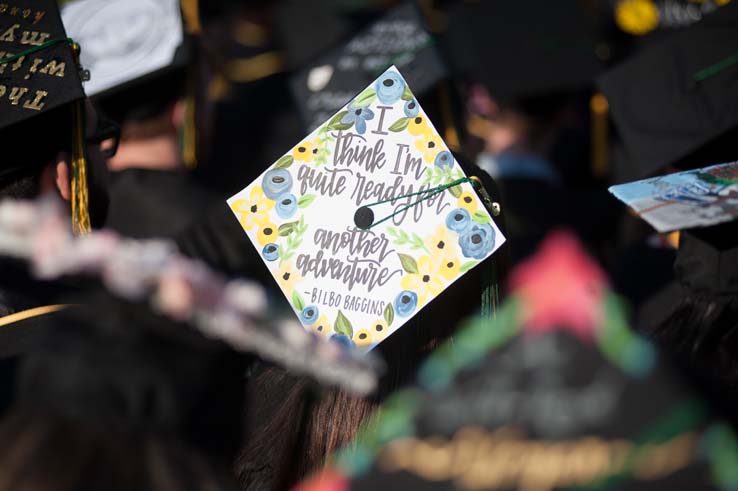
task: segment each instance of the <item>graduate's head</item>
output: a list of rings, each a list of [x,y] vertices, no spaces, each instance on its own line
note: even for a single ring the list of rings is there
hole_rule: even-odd
[[[0,162],[0,198],[32,198],[44,192],[54,192],[71,203],[76,231],[85,231],[103,221],[106,213],[106,196],[103,190],[105,186],[98,165],[100,158],[93,140],[98,123],[96,115],[86,103],[82,82],[85,76],[78,60],[81,47],[66,35],[55,0],[28,0],[26,10],[4,9],[0,12],[0,26],[8,22],[11,27],[2,34],[4,43],[0,52],[0,147],[2,151]]]
[[[114,170],[132,167],[177,168],[184,164],[178,139],[185,123],[185,97],[188,84],[188,64],[191,58],[191,39],[186,32],[182,12],[187,11],[179,2],[148,2],[124,0],[111,0],[103,5],[96,0],[72,0],[63,5],[62,14],[69,33],[82,44],[94,47],[82,53],[81,60],[90,71],[91,79],[84,88],[103,114],[121,126],[121,136],[117,154],[108,160],[108,166]]]

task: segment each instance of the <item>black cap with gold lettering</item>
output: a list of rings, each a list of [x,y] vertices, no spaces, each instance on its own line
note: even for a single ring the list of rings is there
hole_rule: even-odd
[[[0,0],[0,152],[0,184],[11,184],[21,177],[38,171],[54,159],[59,152],[66,151],[71,155],[71,205],[75,233],[87,233],[91,228],[87,178],[88,173],[86,157],[84,92],[79,58],[80,46],[68,38],[55,0]]]
[[[85,97],[75,56],[73,41],[67,38],[55,0],[9,0],[0,4],[0,130],[58,107]]]

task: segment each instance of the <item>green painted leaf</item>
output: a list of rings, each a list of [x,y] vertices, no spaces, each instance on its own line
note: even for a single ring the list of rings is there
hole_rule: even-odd
[[[410,119],[411,118],[404,117],[399,119],[389,127],[389,131],[396,132],[400,132],[406,129],[409,123]]]
[[[295,230],[296,225],[297,227],[298,222],[289,222],[283,224],[279,226],[278,231],[278,235],[282,237],[286,237],[293,233]]]
[[[462,191],[461,187],[457,185],[450,188],[448,188],[448,190],[455,198],[459,198],[462,192]]]
[[[488,214],[480,210],[478,210],[473,214],[472,218],[474,222],[481,224],[485,224],[490,223],[491,219]]]
[[[387,325],[387,326],[391,326],[392,323],[394,319],[394,311],[392,303],[388,303],[384,310],[384,320],[386,321]]]
[[[286,155],[279,159],[275,165],[275,168],[279,168],[284,169],[288,168],[293,164],[294,160],[292,156],[290,155]]]
[[[301,208],[305,208],[309,206],[316,199],[316,195],[314,194],[308,194],[301,196],[298,200],[298,207]]]
[[[299,291],[295,289],[292,294],[292,303],[296,310],[301,311],[305,308],[305,303]]]
[[[376,98],[376,93],[374,89],[370,87],[365,90],[354,99],[353,104],[355,106],[361,107],[365,107],[371,104]]]
[[[413,99],[415,97],[414,96],[410,88],[406,84],[405,90],[402,96],[402,100],[408,101]]]
[[[476,266],[479,262],[477,261],[470,261],[465,263],[460,266],[460,273],[465,273],[469,271]]]
[[[336,333],[345,335],[349,337],[349,338],[353,338],[353,330],[352,326],[350,322],[339,309],[336,319],[334,323],[334,330]]]
[[[407,272],[413,274],[418,274],[419,270],[418,269],[417,263],[414,258],[408,255],[404,254],[398,253],[403,269]]]
[[[332,130],[341,131],[351,129],[349,128],[353,127],[353,123],[340,123],[340,122],[330,126],[331,131]]]

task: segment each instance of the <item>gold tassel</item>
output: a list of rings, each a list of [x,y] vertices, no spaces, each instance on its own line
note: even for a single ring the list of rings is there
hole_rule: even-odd
[[[83,235],[91,232],[91,223],[89,211],[89,199],[87,177],[86,146],[85,98],[74,103],[73,112],[73,137],[72,160],[71,195],[72,223],[73,233],[77,235]],[[79,44],[72,43],[72,50],[78,65],[81,51]]]
[[[185,166],[189,169],[194,169],[197,165],[197,141],[196,116],[196,99],[194,95],[194,90],[191,90],[185,101],[185,112],[184,123],[182,131],[182,155]]]
[[[602,179],[608,177],[610,171],[609,162],[609,123],[608,119],[609,107],[606,97],[600,93],[596,93],[592,95],[590,102],[591,118],[591,157],[592,173],[595,178]]]
[[[72,162],[71,196],[72,220],[73,232],[77,235],[83,235],[91,232],[91,224],[89,210],[89,202],[87,176],[87,164],[85,156],[86,145],[84,136],[85,130],[85,104],[84,99],[74,103],[74,136]]]
[[[181,0],[181,7],[187,32],[195,35],[200,34],[202,30],[202,26],[199,11],[199,0]]]

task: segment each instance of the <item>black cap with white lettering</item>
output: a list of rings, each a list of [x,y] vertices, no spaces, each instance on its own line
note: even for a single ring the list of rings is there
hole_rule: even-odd
[[[10,0],[0,3],[0,131],[56,108],[85,97],[75,52],[78,48],[72,40],[67,37],[55,0]]]

